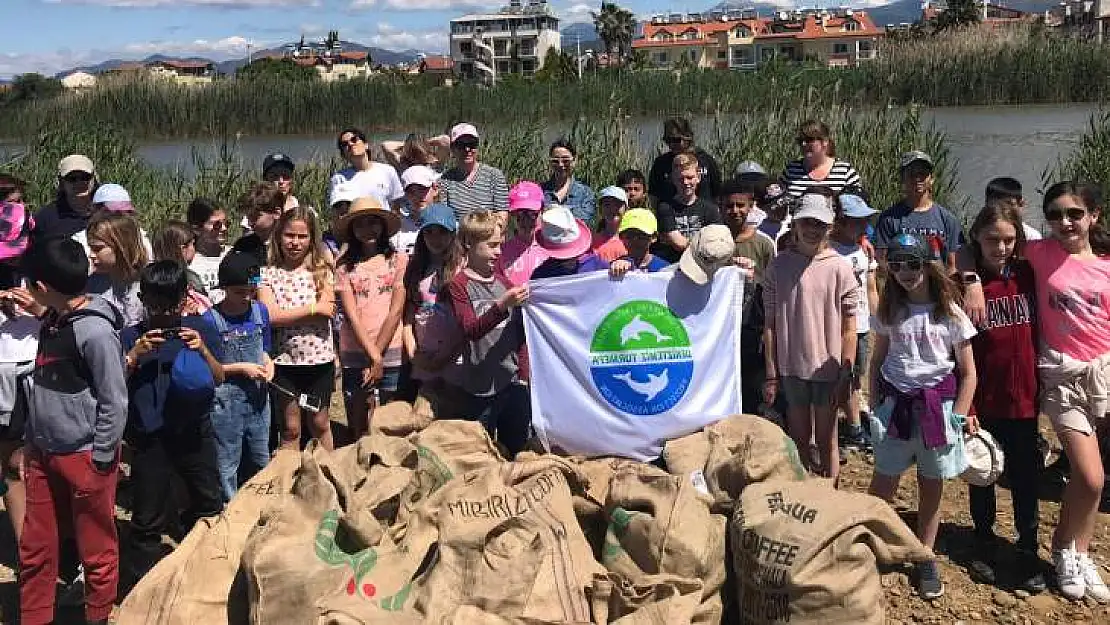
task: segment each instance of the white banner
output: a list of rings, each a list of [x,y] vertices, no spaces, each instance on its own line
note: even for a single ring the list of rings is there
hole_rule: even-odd
[[[601,272],[531,282],[531,295],[523,310],[531,368],[532,425],[546,448],[590,456],[617,455],[647,462],[659,456],[664,442],[697,430],[724,417],[741,412],[740,326],[743,277],[737,268],[731,267],[718,271],[710,285],[698,286],[674,271],[629,274],[618,281]]]

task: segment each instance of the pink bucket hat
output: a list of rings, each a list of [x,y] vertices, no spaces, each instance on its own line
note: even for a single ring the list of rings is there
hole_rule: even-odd
[[[576,258],[589,250],[592,243],[592,235],[587,225],[582,221],[575,218],[568,207],[561,205],[552,205],[540,215],[539,227],[536,237],[536,243],[547,253],[548,257],[563,260]]]
[[[35,227],[33,218],[27,211],[24,204],[15,202],[2,202],[0,206],[0,260],[6,260],[21,256],[28,248],[31,230]]]
[[[524,210],[530,210],[537,211],[543,208],[544,195],[542,190],[538,184],[530,181],[522,181],[513,186],[509,193],[509,209],[511,212]]]

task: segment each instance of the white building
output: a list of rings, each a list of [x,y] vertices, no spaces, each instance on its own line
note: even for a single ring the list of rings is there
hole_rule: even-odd
[[[491,84],[502,76],[512,74],[531,76],[542,67],[545,57],[550,49],[562,49],[558,18],[552,14],[546,0],[527,0],[527,5],[521,4],[526,0],[511,0],[511,4],[497,13],[465,15],[450,21],[450,52],[456,74],[464,79],[477,79]]]

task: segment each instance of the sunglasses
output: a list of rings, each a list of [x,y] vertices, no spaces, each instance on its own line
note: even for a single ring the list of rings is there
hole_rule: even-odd
[[[479,146],[479,141],[476,139],[462,139],[454,142],[452,145],[453,148],[459,150],[476,150]]]
[[[817,137],[799,137],[796,142],[800,145],[804,145],[808,143],[820,141],[823,140]]]
[[[916,272],[921,271],[923,267],[923,261],[919,260],[911,260],[907,261],[893,261],[889,263],[890,269],[894,272],[904,272],[902,271]]]
[[[663,136],[663,142],[669,144],[675,143],[679,143],[687,140],[687,137],[675,136]]]
[[[219,221],[215,221],[208,224],[212,230],[219,230],[227,226],[228,222],[225,220],[221,220]]]
[[[353,135],[348,138],[340,138],[337,142],[337,147],[342,151],[348,148],[349,146],[357,144],[366,140],[362,137],[357,135]]]
[[[293,180],[293,173],[285,170],[278,171],[268,172],[264,177],[265,180],[269,182],[274,182],[280,180]]]
[[[93,175],[86,172],[72,172],[63,177],[63,180],[70,183],[79,183],[88,182],[93,179]]]
[[[553,158],[548,159],[551,164],[569,164],[574,162],[574,157],[566,158]]]
[[[1054,208],[1045,209],[1044,214],[1046,221],[1055,222],[1062,221],[1065,216],[1072,222],[1076,222],[1081,220],[1087,216],[1088,212],[1085,208],[1075,207],[1064,208],[1066,209]]]

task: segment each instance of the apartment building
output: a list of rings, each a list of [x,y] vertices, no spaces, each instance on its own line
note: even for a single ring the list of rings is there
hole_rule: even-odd
[[[546,0],[511,0],[511,4],[496,13],[467,15],[450,20],[450,54],[456,74],[462,79],[479,80],[491,84],[506,75],[532,76],[540,69],[549,50],[561,48],[561,36],[559,30],[559,19],[552,14]]]
[[[832,67],[854,66],[876,57],[879,41],[885,35],[864,11],[848,9],[814,9],[776,12],[773,16],[760,16],[756,10],[745,10],[734,14],[716,11],[708,14],[681,14],[659,15],[642,25],[643,37],[633,42],[633,49],[646,51],[650,63],[656,68],[667,69],[682,66],[710,69],[754,69],[775,59],[794,61],[813,59]]]
[[[147,69],[152,77],[171,80],[179,84],[190,85],[201,85],[211,83],[216,73],[214,64],[206,61],[176,60],[164,60],[148,64]]]

